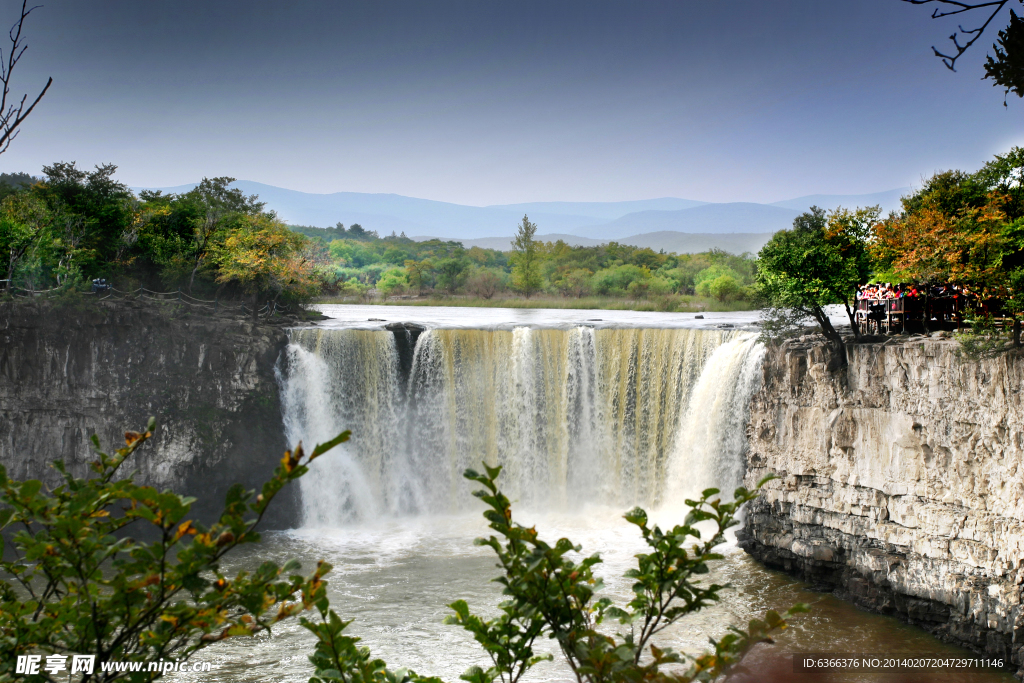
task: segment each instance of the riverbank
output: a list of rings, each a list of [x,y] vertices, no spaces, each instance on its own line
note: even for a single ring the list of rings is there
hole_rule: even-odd
[[[407,296],[382,299],[362,299],[351,297],[322,297],[316,300],[315,304],[352,304],[394,306],[473,307],[480,308],[516,308],[604,310],[631,310],[645,312],[668,312],[691,313],[751,311],[756,309],[750,301],[719,301],[713,298],[684,295],[670,295],[645,299],[626,299],[618,297],[594,296],[579,298],[541,295],[528,298],[509,296],[498,296],[488,299],[458,295],[421,297]]]
[[[1024,670],[1024,615],[1021,586],[1024,579],[1024,410],[1020,387],[1024,382],[1024,356],[1014,350],[992,359],[969,361],[957,354],[957,341],[921,336],[849,345],[849,370],[830,374],[822,344],[816,336],[807,336],[767,350],[761,390],[753,396],[748,430],[747,485],[753,484],[769,473],[779,477],[767,484],[764,495],[751,505],[741,544],[755,558],[876,612],[899,617],[946,640],[1006,661],[1019,671]]]

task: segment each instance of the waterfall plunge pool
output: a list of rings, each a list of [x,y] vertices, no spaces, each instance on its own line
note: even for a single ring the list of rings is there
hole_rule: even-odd
[[[505,467],[499,482],[512,501],[515,514],[550,541],[564,535],[605,560],[599,567],[608,595],[623,605],[630,597],[630,582],[621,576],[642,548],[637,532],[620,515],[637,503],[665,526],[683,519],[681,500],[712,485],[729,491],[742,482],[748,404],[759,385],[763,350],[752,331],[757,312],[704,315],[597,311],[348,306],[324,306],[331,319],[313,328],[295,329],[279,374],[287,440],[313,444],[351,428],[353,440],[318,461],[300,484],[304,522],[299,530],[267,534],[263,543],[231,560],[228,570],[254,567],[264,560],[300,559],[308,572],[321,557],[334,565],[329,588],[332,605],[342,618],[357,620],[348,628],[393,668],[407,667],[454,682],[470,665],[486,665],[487,657],[466,631],[441,624],[451,601],[465,598],[476,612],[493,615],[500,596],[492,552],[471,542],[489,531],[461,471],[485,461]],[[797,601],[812,603],[811,614],[798,617],[773,647],[751,654],[754,663],[781,652],[888,653],[962,653],[895,619],[872,615],[761,566],[731,544],[707,580],[733,585],[720,604],[689,617],[662,634],[657,643],[696,654],[731,624],[743,624],[768,609],[784,610]],[[269,636],[225,641],[201,656],[214,664],[213,681],[306,681],[313,639],[296,624],[285,624]],[[530,681],[569,681],[572,675],[557,658],[531,671]],[[423,324],[424,332],[406,339],[405,362],[400,337],[383,326],[396,321]],[[1014,680],[994,672],[979,678],[931,675],[928,681]],[[858,674],[833,680],[878,681],[879,674]],[[548,640],[538,649],[555,652]]]

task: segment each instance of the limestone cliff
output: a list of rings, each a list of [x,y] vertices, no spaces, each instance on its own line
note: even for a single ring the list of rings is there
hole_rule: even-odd
[[[72,306],[9,302],[0,307],[0,460],[14,479],[39,478],[52,483],[57,480],[48,463],[61,458],[75,474],[84,475],[93,456],[88,439],[95,432],[106,449],[121,446],[125,429],[143,429],[150,414],[158,417],[159,426],[155,439],[125,464],[139,471],[139,482],[199,497],[193,511],[206,520],[220,510],[227,488],[236,480],[253,489],[268,477],[285,448],[274,365],[288,338],[281,326],[255,325],[236,314],[202,315],[124,301]],[[295,517],[294,492],[284,492],[271,522],[287,526]]]
[[[779,476],[751,508],[741,544],[758,559],[846,596],[864,607],[903,618],[953,642],[1009,659],[1019,669],[1024,661],[1024,615],[1020,604],[1024,577],[1024,413],[1021,390],[1024,373],[1024,356],[1012,353],[977,363],[959,359],[953,340],[920,337],[850,345],[848,371],[829,374],[821,345],[808,336],[767,352],[762,389],[753,398],[749,427],[748,486],[771,472]]]

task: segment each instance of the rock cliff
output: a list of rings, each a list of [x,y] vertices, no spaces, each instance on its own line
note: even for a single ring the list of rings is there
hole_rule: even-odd
[[[258,325],[229,313],[198,315],[176,309],[123,301],[57,306],[40,303],[7,303],[0,306],[0,461],[14,479],[39,478],[50,483],[58,481],[49,463],[61,458],[75,474],[84,475],[93,456],[88,439],[97,433],[105,450],[121,447],[125,429],[143,429],[150,414],[158,418],[156,437],[126,464],[139,472],[139,482],[199,497],[192,510],[205,521],[220,511],[227,488],[236,481],[254,489],[269,476],[285,448],[274,366],[288,338],[280,325]],[[294,523],[296,491],[285,491],[277,502],[271,524],[285,527]]]
[[[1021,604],[1024,575],[1024,413],[1021,390],[1024,379],[1024,356],[1014,353],[975,363],[958,358],[953,340],[919,337],[850,345],[848,371],[828,373],[822,346],[809,336],[768,351],[762,387],[753,399],[749,427],[748,486],[770,473],[778,476],[750,510],[740,544],[756,558],[851,599],[863,607],[897,616],[931,631],[943,639],[1009,660],[1019,670],[1024,662],[1024,615]]]

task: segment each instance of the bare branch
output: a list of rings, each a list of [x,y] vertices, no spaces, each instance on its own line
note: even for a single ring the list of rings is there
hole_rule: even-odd
[[[0,108],[0,154],[6,151],[18,133],[21,125],[46,93],[53,81],[50,77],[45,86],[26,109],[27,93],[15,104],[9,101],[11,94],[11,83],[13,71],[27,48],[23,43],[22,32],[24,21],[33,11],[41,6],[27,7],[27,0],[23,0],[20,17],[9,31],[10,46],[5,60],[0,48]]]
[[[1011,0],[990,0],[986,2],[965,2],[958,0],[901,0],[905,2],[916,5],[923,5],[933,3],[954,8],[946,10],[938,8],[934,9],[931,18],[936,19],[989,8],[991,10],[986,20],[977,28],[965,29],[962,24],[958,26],[958,31],[950,36],[955,48],[955,54],[947,54],[932,46],[935,56],[939,57],[948,69],[955,71],[956,62],[982,35],[992,21]],[[970,38],[965,43],[961,44],[960,40],[961,36]]]

